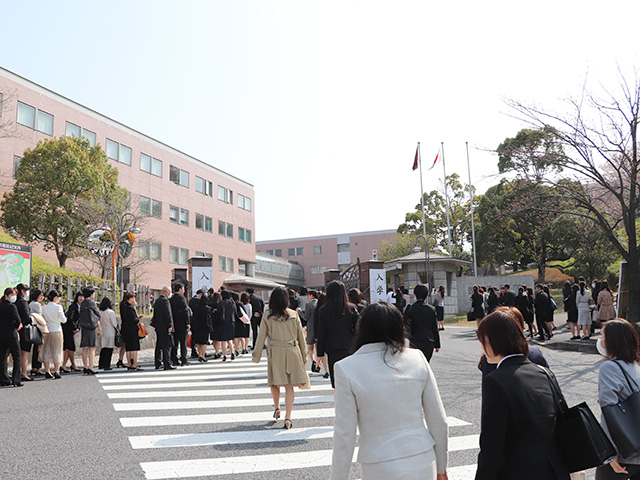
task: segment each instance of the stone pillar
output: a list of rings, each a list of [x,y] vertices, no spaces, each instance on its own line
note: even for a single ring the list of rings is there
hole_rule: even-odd
[[[384,262],[380,261],[371,260],[369,261],[361,262],[360,268],[362,299],[371,304],[371,300],[370,283],[371,283],[370,272],[371,269],[384,269]]]
[[[339,269],[329,269],[331,270],[326,270],[324,273],[324,279],[325,287],[332,281],[336,280],[340,280],[340,276],[341,272]]]

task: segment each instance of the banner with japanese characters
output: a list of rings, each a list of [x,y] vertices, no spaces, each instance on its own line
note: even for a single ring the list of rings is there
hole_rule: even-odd
[[[386,300],[386,273],[384,269],[372,269],[369,271],[370,283],[370,297],[371,303],[375,303]]]

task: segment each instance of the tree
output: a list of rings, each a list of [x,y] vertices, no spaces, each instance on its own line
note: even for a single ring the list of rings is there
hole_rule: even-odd
[[[636,75],[632,84],[619,73],[619,85],[612,91],[603,86],[598,96],[584,87],[579,98],[566,100],[567,109],[559,113],[543,108],[513,100],[507,102],[520,117],[534,127],[552,131],[555,138],[563,147],[563,154],[551,160],[551,164],[563,168],[563,177],[551,174],[545,175],[543,181],[558,188],[557,193],[563,200],[563,205],[573,206],[567,213],[588,220],[598,227],[628,264],[629,276],[629,302],[628,319],[636,323],[640,321],[640,247],[638,240],[637,218],[640,204],[639,190],[640,156],[638,152],[638,125],[640,121],[640,81]],[[619,229],[624,229],[624,237],[617,234]],[[572,182],[566,182],[567,176]]]
[[[478,225],[477,246],[480,261],[500,264],[511,263],[515,269],[532,262],[537,264],[539,281],[544,283],[547,264],[553,260],[566,260],[571,257],[571,247],[575,234],[574,220],[566,214],[555,211],[541,210],[538,206],[556,198],[550,187],[521,179],[517,179],[510,181],[505,179],[497,185],[490,187],[481,199],[477,212],[479,221]]]
[[[96,214],[106,202],[126,197],[128,193],[118,185],[118,170],[110,164],[100,146],[91,147],[88,140],[66,137],[58,139],[41,141],[34,149],[27,149],[15,174],[16,180],[12,190],[5,194],[0,205],[2,212],[0,223],[3,227],[29,244],[42,242],[45,250],[54,250],[60,266],[64,267],[67,259],[78,255],[86,245],[89,227],[96,226]]]
[[[462,252],[471,241],[471,225],[469,191],[468,185],[460,183],[459,175],[455,174],[447,176],[447,185],[449,197],[450,211],[451,241],[453,250]],[[426,231],[428,235],[434,235],[440,245],[448,248],[447,214],[444,193],[439,190],[433,190],[424,194],[425,217]],[[423,233],[422,224],[422,206],[419,202],[413,211],[406,214],[404,223],[399,226],[397,230],[399,234],[419,234]],[[477,208],[478,197],[474,197],[474,208]]]

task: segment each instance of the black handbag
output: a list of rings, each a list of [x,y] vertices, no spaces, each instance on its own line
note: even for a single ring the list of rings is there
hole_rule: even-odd
[[[556,407],[556,423],[554,435],[558,448],[571,473],[580,471],[600,466],[609,462],[617,456],[616,450],[602,428],[585,402],[569,408],[563,396],[559,386],[555,378],[546,368],[539,367],[544,371],[548,378]]]
[[[212,334],[214,331],[214,327],[212,317],[210,313],[207,313],[206,320],[207,327]]]
[[[43,344],[43,338],[42,334],[38,328],[34,324],[30,324],[25,326],[24,327],[25,342],[38,346]]]
[[[119,329],[116,329],[115,334],[114,343],[115,347],[122,347],[123,345],[123,340],[121,332]]]
[[[640,388],[636,382],[632,379],[620,364],[616,361],[615,363],[620,367],[627,381],[630,388],[633,393],[625,400],[615,405],[608,405],[601,408],[604,415],[609,432],[621,456],[626,459],[635,457],[640,455]],[[632,385],[632,381],[635,386],[635,391]]]

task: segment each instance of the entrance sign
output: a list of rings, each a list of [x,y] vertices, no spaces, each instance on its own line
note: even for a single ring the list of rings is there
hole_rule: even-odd
[[[370,287],[370,299],[372,304],[375,303],[386,300],[386,271],[383,269],[369,269]]]

